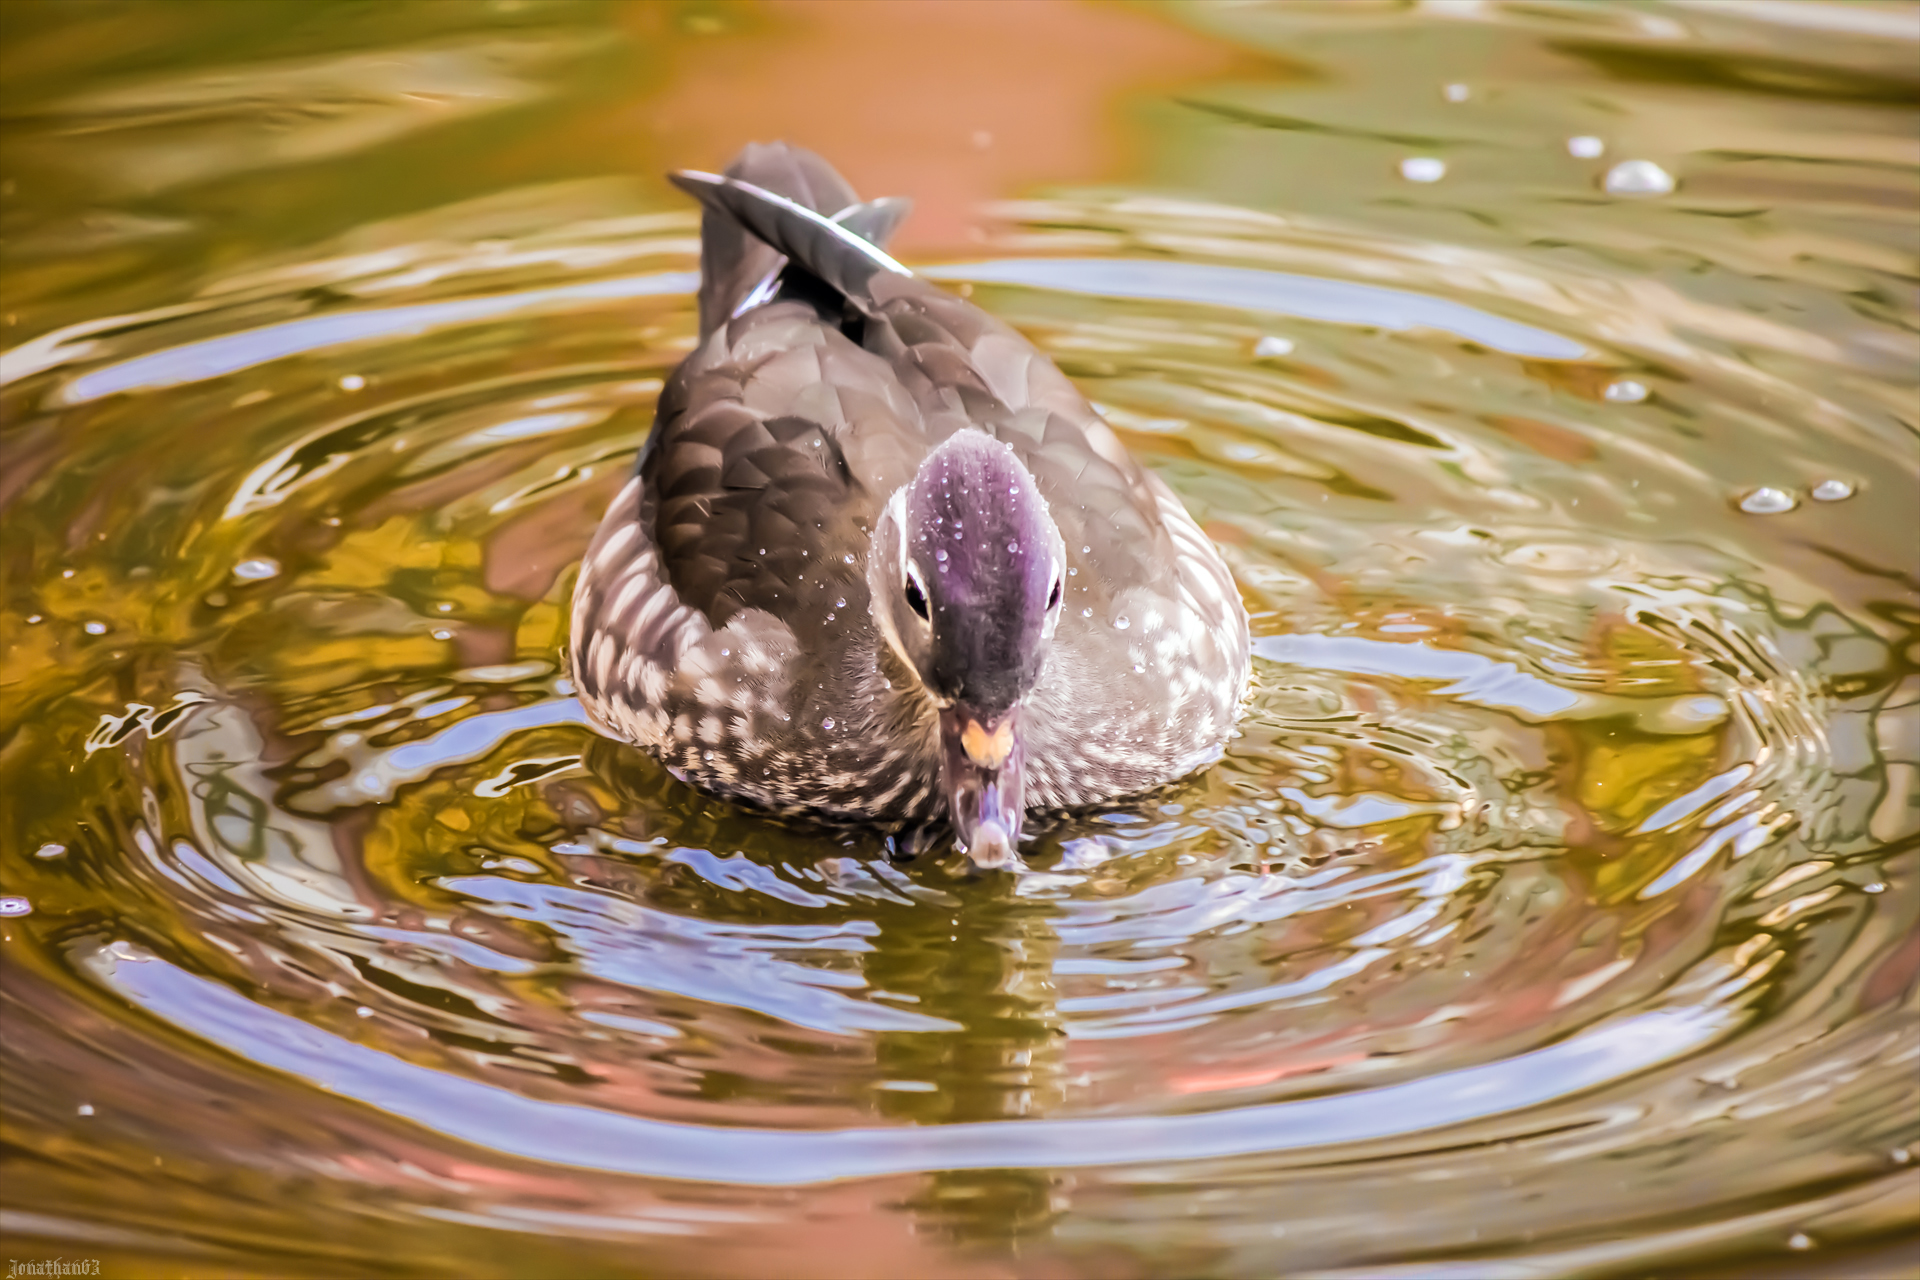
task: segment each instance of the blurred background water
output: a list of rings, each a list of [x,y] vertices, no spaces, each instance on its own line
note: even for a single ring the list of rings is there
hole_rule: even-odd
[[[121,1275],[1460,1276],[1905,1274],[1920,1216],[1920,115],[1920,10],[1909,4],[1673,3],[702,3],[7,0],[0,42],[1,925],[6,1254],[99,1259]],[[1241,732],[1219,767],[1139,801],[1043,822],[1028,875],[971,877],[941,856],[894,865],[875,836],[774,821],[700,795],[584,727],[560,662],[572,570],[694,331],[695,212],[660,177],[777,136],[821,150],[865,193],[915,197],[900,255],[1023,329],[1077,381],[1222,544],[1255,619],[1255,684]]]

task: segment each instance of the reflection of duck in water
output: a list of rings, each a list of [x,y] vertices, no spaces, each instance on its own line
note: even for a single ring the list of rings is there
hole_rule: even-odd
[[[669,380],[635,477],[614,500],[583,562],[573,607],[572,669],[581,698],[597,724],[648,749],[688,782],[785,811],[891,824],[950,820],[974,861],[991,867],[1012,861],[1025,808],[1086,805],[1174,780],[1218,756],[1249,673],[1247,616],[1222,560],[1166,486],[1138,465],[1065,377],[1010,327],[907,272],[880,248],[905,211],[904,201],[860,202],[841,177],[812,153],[775,144],[749,147],[723,176],[683,172],[674,180],[704,203],[699,346]]]

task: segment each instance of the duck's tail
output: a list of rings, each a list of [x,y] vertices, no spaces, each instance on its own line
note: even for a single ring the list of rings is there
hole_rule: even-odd
[[[905,271],[881,250],[911,205],[897,197],[862,203],[849,184],[818,155],[785,143],[749,144],[721,176],[685,170],[672,176],[674,183],[703,202],[700,313],[702,338],[753,301],[771,297],[783,269],[792,261],[857,303],[876,270]]]

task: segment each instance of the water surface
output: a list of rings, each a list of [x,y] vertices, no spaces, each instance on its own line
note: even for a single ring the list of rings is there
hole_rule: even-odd
[[[4,628],[0,733],[8,1254],[103,1258],[127,1274],[1664,1275],[1724,1264],[1820,1268],[1920,1225],[1920,512],[1919,11],[1875,4],[1034,6],[1014,40],[1001,5],[14,5],[0,55]],[[576,563],[694,332],[695,213],[657,175],[780,133],[823,150],[867,191],[920,197],[902,256],[1025,331],[1078,382],[1222,546],[1255,620],[1254,689],[1223,763],[1146,798],[1038,823],[1025,876],[975,875],[941,852],[896,864],[876,836],[769,819],[699,794],[586,727],[560,660]]]

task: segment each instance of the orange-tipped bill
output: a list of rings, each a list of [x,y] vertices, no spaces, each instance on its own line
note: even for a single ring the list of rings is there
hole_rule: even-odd
[[[1024,755],[1020,738],[1017,709],[996,718],[981,717],[961,702],[941,712],[943,782],[952,821],[960,843],[975,864],[985,869],[1018,866],[1017,849],[1024,811]]]

